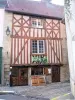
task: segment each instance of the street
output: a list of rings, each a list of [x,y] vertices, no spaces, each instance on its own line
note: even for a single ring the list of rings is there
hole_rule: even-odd
[[[0,100],[28,100],[24,97],[13,95],[0,95]]]
[[[43,86],[23,86],[9,87],[0,87],[0,91],[1,95],[0,96],[0,100],[74,100],[74,99],[71,93],[70,84],[69,82],[66,82],[62,83],[53,83],[49,85]],[[13,94],[10,94],[7,92],[4,91],[11,91],[9,92],[13,91]],[[6,94],[7,95],[4,94],[5,92]]]
[[[63,83],[53,83],[49,85],[43,86],[37,86],[39,87],[35,86],[23,86],[9,87],[0,87],[0,90],[3,91],[15,91],[17,95],[18,94],[20,94],[18,95],[26,97],[40,98],[46,98],[50,99],[60,96],[64,94],[69,93],[71,92],[70,88],[70,84],[67,82]],[[28,99],[31,100],[31,99],[32,98]]]
[[[38,98],[34,98],[22,96],[14,95],[7,94],[9,95],[0,95],[0,100],[48,100],[50,99]]]

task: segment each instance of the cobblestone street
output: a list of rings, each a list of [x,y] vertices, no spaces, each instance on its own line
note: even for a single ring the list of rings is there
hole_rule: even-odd
[[[54,98],[58,96],[60,96],[64,94],[69,93],[71,92],[70,87],[70,83],[68,82],[64,82],[66,83],[52,83],[48,85],[44,86],[24,86],[10,87],[0,87],[0,91],[4,90],[5,91],[9,91],[7,90],[14,91],[15,91],[16,94],[27,97],[32,98],[41,98],[50,99]]]

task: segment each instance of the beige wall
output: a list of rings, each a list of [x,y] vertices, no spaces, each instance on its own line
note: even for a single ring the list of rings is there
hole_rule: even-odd
[[[67,46],[67,42],[66,33],[65,25],[61,23],[61,30],[62,44],[62,50],[63,64],[65,65],[61,66],[60,71],[60,78],[61,82],[63,82],[69,80],[70,77],[69,72],[68,58]]]
[[[12,34],[12,13],[5,12],[5,18],[4,22],[5,22],[4,26],[4,30],[3,43],[3,71],[2,75],[3,73],[2,77],[3,81],[2,79],[2,84],[8,84],[9,82],[9,78],[10,66],[11,52],[11,40],[10,35],[8,36],[7,36],[5,31],[6,31],[7,26],[9,26],[10,30],[11,30],[11,34]],[[61,77],[61,81],[63,81],[69,79],[68,63],[67,54],[66,38],[65,31],[65,27],[62,23],[61,26],[61,30],[60,30],[62,35],[61,35],[63,39],[62,42],[62,48],[63,58],[63,62],[64,66],[61,67],[60,72],[61,76],[59,77]],[[30,49],[28,49],[28,53],[30,56]],[[39,30],[39,38],[40,36],[40,28]],[[28,58],[29,60],[29,64],[30,62],[30,57]],[[29,47],[30,47],[29,41],[28,43]],[[33,31],[32,28],[31,31]],[[44,32],[44,30],[41,31]],[[35,30],[36,32],[36,29]],[[47,54],[48,56],[48,53]]]
[[[9,78],[10,64],[10,59],[11,55],[10,57],[11,53],[11,41],[10,34],[8,37],[6,34],[6,30],[8,25],[10,29],[11,32],[12,28],[12,22],[11,24],[12,20],[12,13],[5,12],[5,16],[4,19],[5,17],[4,22],[4,28],[3,41],[3,71],[2,75],[3,73],[2,78],[2,84],[4,85],[9,83]]]

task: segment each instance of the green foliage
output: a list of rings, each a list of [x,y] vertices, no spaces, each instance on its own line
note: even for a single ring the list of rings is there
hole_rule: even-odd
[[[32,56],[32,62],[37,62],[38,58],[39,57],[34,56],[33,58]]]
[[[42,59],[44,64],[48,63],[47,62],[47,57],[45,56],[44,55],[43,59]]]
[[[32,62],[35,63],[46,64],[47,62],[47,57],[46,56],[42,57],[35,56],[33,57],[32,58]]]

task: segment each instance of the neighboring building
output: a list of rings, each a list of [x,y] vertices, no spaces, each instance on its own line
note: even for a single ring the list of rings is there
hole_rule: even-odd
[[[66,37],[65,30],[65,26],[61,22],[63,15],[63,7],[42,1],[40,2],[24,0],[7,0],[7,2],[5,10],[5,18],[4,22],[5,22],[4,26],[3,47],[3,70],[4,74],[1,75],[4,77],[2,84],[6,85],[10,83],[10,77],[11,75],[12,85],[42,85],[48,83],[48,84],[52,82],[61,82],[65,81],[69,79],[69,72],[67,56]]]
[[[5,3],[4,0],[0,0],[0,85],[1,83],[2,71],[2,54],[3,42],[3,34],[4,22],[4,7]]]

